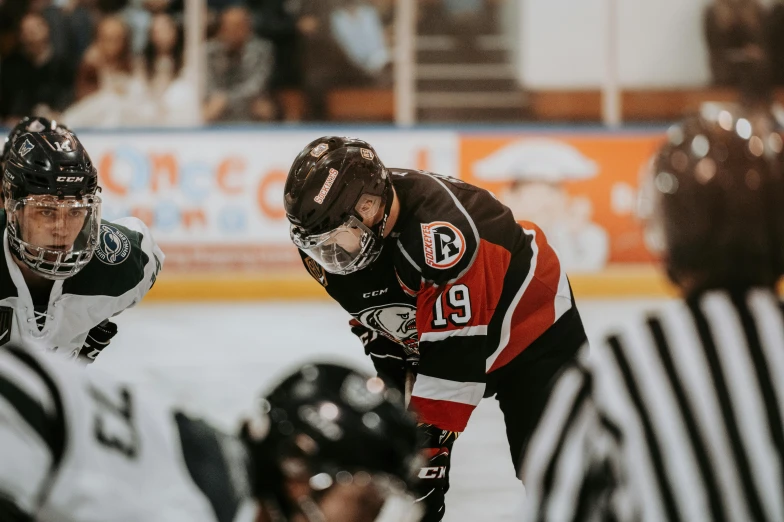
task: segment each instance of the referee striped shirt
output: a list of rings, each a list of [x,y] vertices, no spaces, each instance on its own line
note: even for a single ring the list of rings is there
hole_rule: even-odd
[[[539,426],[529,446],[522,473],[527,492],[528,520],[559,520],[784,521],[784,350],[784,312],[776,296],[768,290],[756,289],[742,295],[711,291],[694,300],[673,302],[632,322],[593,346],[558,381]]]

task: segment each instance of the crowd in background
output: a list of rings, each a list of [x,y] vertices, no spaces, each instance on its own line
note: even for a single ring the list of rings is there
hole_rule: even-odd
[[[14,123],[20,116],[33,114],[61,119],[73,127],[156,126],[186,126],[204,123],[270,121],[285,119],[326,120],[326,97],[331,89],[347,87],[392,88],[394,0],[207,0],[204,34],[206,41],[203,78],[197,78],[185,55],[184,0],[0,0],[0,126]],[[453,21],[452,29],[467,33],[477,26],[477,14],[488,0],[422,0],[420,27],[436,28],[445,21]],[[281,102],[283,93],[294,91],[305,101],[297,114],[285,114]]]
[[[0,126],[11,124],[21,116],[33,114],[63,119],[73,126],[182,126],[222,122],[273,121],[285,119],[327,120],[326,100],[330,90],[347,87],[392,88],[395,0],[207,0],[204,33],[206,41],[203,77],[197,78],[185,55],[184,0],[0,0]],[[784,86],[784,1],[776,0],[766,6],[758,0],[715,0],[705,9],[704,26],[713,84],[724,88],[766,84]],[[469,43],[472,35],[494,32],[494,11],[490,8],[504,0],[418,0],[418,34],[459,34],[458,43]],[[282,107],[282,95],[295,90],[305,102],[293,115]]]
[[[291,87],[304,91],[308,102],[304,119],[323,119],[323,91],[337,85],[391,85],[391,30],[394,0],[209,0],[205,26],[206,54],[201,100],[185,54],[183,0],[0,0],[0,123],[14,122],[21,115],[34,114],[61,118],[73,126],[160,125],[186,125],[215,122],[268,121],[282,117],[275,93]]]

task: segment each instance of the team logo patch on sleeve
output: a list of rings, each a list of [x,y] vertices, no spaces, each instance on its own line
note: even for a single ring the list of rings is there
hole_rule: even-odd
[[[117,228],[111,225],[105,224],[101,224],[99,236],[99,243],[95,253],[96,257],[105,264],[112,265],[116,265],[122,263],[130,256],[131,250],[131,244],[129,238]]]
[[[309,257],[305,257],[305,264],[310,275],[319,282],[322,286],[326,287],[328,284],[324,268],[320,265],[313,259]]]
[[[10,341],[14,310],[12,307],[1,306],[0,309],[0,347]]]
[[[425,261],[427,265],[437,269],[447,269],[457,264],[465,253],[466,249],[466,244],[465,239],[461,231],[455,226],[450,223],[440,221],[421,225],[423,241]]]

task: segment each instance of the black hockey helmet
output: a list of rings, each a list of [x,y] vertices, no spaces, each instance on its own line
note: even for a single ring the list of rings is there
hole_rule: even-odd
[[[652,250],[661,253],[671,280],[690,293],[713,288],[744,289],[754,286],[773,286],[784,272],[784,148],[781,134],[770,131],[772,118],[763,117],[761,124],[738,107],[714,105],[670,128],[667,141],[660,149],[641,188],[640,211],[646,222],[646,239]]]
[[[242,435],[250,447],[256,469],[255,490],[258,498],[274,500],[284,512],[293,508],[282,485],[283,481],[293,476],[306,477],[315,497],[337,484],[347,484],[353,481],[372,481],[384,489],[404,494],[412,485],[420,465],[418,432],[413,415],[405,409],[400,392],[386,386],[381,379],[337,364],[324,363],[306,365],[284,378],[262,401],[260,416],[245,423]]]
[[[24,124],[25,131],[11,139],[3,168],[2,189],[8,234],[11,251],[31,269],[49,279],[63,279],[74,275],[89,262],[97,245],[100,222],[100,200],[98,196],[97,171],[85,149],[76,136],[66,128],[50,122],[48,126],[39,118]],[[39,124],[47,127],[41,131]]]
[[[284,207],[291,226],[291,236],[295,245],[332,273],[349,273],[363,268],[376,259],[382,248],[384,230],[392,203],[391,181],[386,169],[373,148],[365,141],[352,138],[329,136],[314,140],[302,150],[292,164],[285,184]],[[373,222],[380,214],[382,219]]]
[[[42,117],[24,117],[13,127],[5,139],[1,156],[0,157],[0,168],[1,170],[10,152],[12,143],[22,134],[30,132],[54,131],[58,129],[68,130],[69,129],[59,122]]]

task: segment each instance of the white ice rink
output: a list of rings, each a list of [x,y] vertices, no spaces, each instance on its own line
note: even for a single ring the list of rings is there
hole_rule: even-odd
[[[119,334],[93,367],[143,385],[154,392],[170,398],[226,429],[234,430],[241,415],[252,407],[255,397],[283,370],[315,357],[342,361],[372,370],[360,344],[347,327],[348,315],[335,304],[326,302],[277,302],[263,303],[145,304],[118,316]],[[455,444],[450,490],[448,494],[446,522],[491,521],[504,522],[519,521],[525,492],[514,476],[500,412],[494,399],[485,399],[473,415],[466,431]],[[635,300],[583,301],[578,303],[590,338],[594,338],[609,325],[637,313],[656,302]]]

